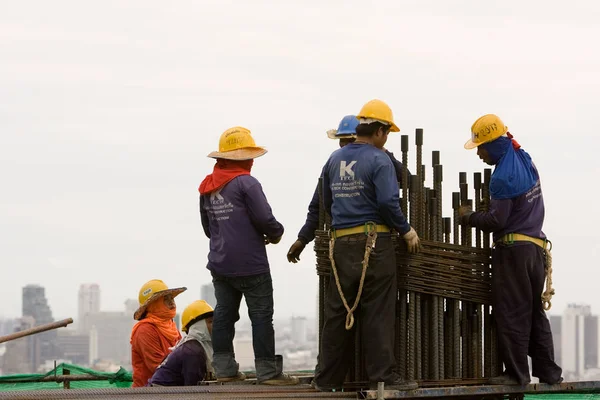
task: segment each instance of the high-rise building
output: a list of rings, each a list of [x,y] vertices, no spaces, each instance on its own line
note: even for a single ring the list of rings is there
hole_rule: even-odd
[[[293,316],[291,319],[291,336],[294,343],[299,346],[306,344],[308,335],[307,328],[307,321],[306,317],[297,317]]]
[[[131,365],[131,348],[129,340],[133,326],[136,322],[131,314],[126,313],[125,311],[115,312],[110,312],[100,312],[87,314],[84,322],[85,330],[90,336],[89,342],[90,344],[90,363],[99,360],[105,360],[124,366]]]
[[[45,296],[45,291],[44,287],[37,285],[28,285],[22,288],[22,316],[30,316],[34,318],[36,325],[40,325],[54,322],[54,318],[52,317],[52,313]]]
[[[80,333],[85,333],[84,324],[85,316],[90,313],[98,313],[100,310],[100,290],[99,285],[95,284],[82,284],[79,289],[78,300],[78,314],[77,327]]]
[[[560,333],[561,349],[561,365],[565,375],[577,378],[583,377],[586,370],[600,368],[600,359],[599,355],[600,343],[599,326],[600,322],[600,318],[591,314],[591,309],[590,305],[569,304],[562,317]]]
[[[206,284],[201,286],[201,299],[205,300],[208,304],[215,308],[217,303],[214,290],[214,287],[212,283],[208,284]]]
[[[22,288],[22,313],[23,317],[32,317],[36,326],[50,323],[54,321],[50,307],[45,296],[45,291],[44,287],[37,285],[28,285]],[[60,350],[56,345],[56,338],[57,334],[56,330],[52,330],[38,334],[40,345],[40,363],[50,360],[61,358]],[[37,369],[38,365],[33,366]]]
[[[40,358],[40,339],[39,335],[32,335],[13,340],[6,343],[6,350],[2,358],[2,364],[0,364],[3,374],[18,374],[36,372],[38,367],[41,363]],[[31,328],[35,325],[35,321],[33,317],[27,316],[16,320],[16,324],[13,332],[17,332]]]

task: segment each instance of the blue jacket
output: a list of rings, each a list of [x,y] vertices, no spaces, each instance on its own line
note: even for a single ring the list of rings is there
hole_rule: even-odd
[[[308,208],[308,212],[304,226],[301,229],[298,235],[299,240],[306,245],[313,240],[315,236],[315,232],[318,228],[319,212],[319,206],[318,183],[311,201]],[[403,164],[394,157],[393,153],[386,150],[386,153],[394,165],[395,175],[400,187],[402,184],[402,174]],[[410,178],[410,171],[408,171],[408,175]],[[320,176],[323,177],[323,171]]]
[[[235,178],[219,190],[200,196],[200,211],[202,224],[206,236],[210,238],[210,249],[207,268],[216,275],[225,276],[250,276],[264,273],[269,271],[269,265],[265,245],[265,237],[272,239],[280,238],[284,232],[283,225],[276,220],[260,184],[255,178],[249,175],[242,175]]]
[[[358,226],[370,221],[380,224],[384,224],[396,230],[399,234],[404,235],[411,229],[400,208],[399,199],[399,189],[394,165],[387,154],[371,145],[367,144],[351,143],[332,153],[324,168],[323,183],[323,191],[325,210],[331,210],[332,222],[332,227],[338,229]]]

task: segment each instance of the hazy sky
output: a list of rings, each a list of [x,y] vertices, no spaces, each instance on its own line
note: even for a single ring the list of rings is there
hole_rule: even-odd
[[[220,133],[234,125],[250,128],[258,144],[268,147],[269,153],[256,161],[253,173],[261,182],[275,214],[287,229],[281,244],[268,247],[275,289],[275,316],[315,315],[317,290],[312,244],[306,248],[300,264],[288,264],[285,255],[303,223],[320,169],[337,143],[326,138],[325,130],[336,127],[343,115],[357,113],[364,102],[377,97],[391,105],[398,125],[414,146],[414,128],[425,128],[425,161],[430,164],[430,150],[441,150],[444,167],[446,201],[458,187],[458,171],[478,171],[484,167],[474,153],[463,150],[473,120],[485,113],[498,113],[540,169],[546,204],[546,232],[554,243],[554,312],[560,312],[568,302],[587,302],[598,312],[597,227],[600,222],[595,199],[596,188],[600,75],[600,3],[596,1],[385,1],[177,1],[12,1],[0,1],[0,263],[2,270],[1,315],[18,316],[21,312],[21,287],[31,282],[44,285],[55,317],[77,317],[77,291],[81,283],[98,282],[102,292],[102,309],[120,310],[126,297],[136,297],[142,283],[156,277],[173,286],[186,285],[189,290],[177,299],[180,309],[199,296],[200,285],[211,281],[205,266],[208,247],[198,216],[198,185],[214,165],[205,155],[217,148]],[[400,156],[400,135],[392,134],[387,147]]]

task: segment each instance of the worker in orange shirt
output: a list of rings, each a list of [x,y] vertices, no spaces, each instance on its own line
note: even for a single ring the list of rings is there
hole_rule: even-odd
[[[185,291],[185,287],[170,289],[162,280],[150,280],[142,286],[139,292],[139,307],[134,314],[134,319],[140,321],[133,327],[130,341],[132,350],[133,387],[141,387],[146,385],[157,367],[169,353],[171,348],[180,340],[181,336],[173,319],[176,314],[176,305],[174,299],[177,295]]]

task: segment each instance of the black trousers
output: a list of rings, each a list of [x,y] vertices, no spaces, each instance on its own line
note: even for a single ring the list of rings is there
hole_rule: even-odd
[[[366,369],[370,382],[393,382],[395,378],[393,370],[395,366],[394,349],[395,311],[397,292],[395,252],[390,235],[380,234],[377,239],[375,248],[371,254],[363,289],[358,309],[354,312],[355,324],[351,330],[345,330],[345,324],[347,312],[340,297],[332,274],[327,292],[324,307],[324,322],[319,359],[315,380],[318,385],[325,388],[338,388],[342,386],[352,358],[352,349],[357,321],[362,333],[362,346],[366,360]],[[366,241],[364,233],[340,238],[335,241],[334,258],[342,289],[349,307],[354,304],[359,286]]]
[[[505,372],[524,384],[530,381],[529,369],[527,356],[532,357],[532,372],[541,382],[554,383],[562,376],[562,369],[554,362],[554,349],[551,328],[542,305],[541,297],[545,279],[545,253],[539,246],[528,242],[519,242],[511,245],[498,245],[492,252],[492,304],[498,333],[500,357],[505,367]]]

